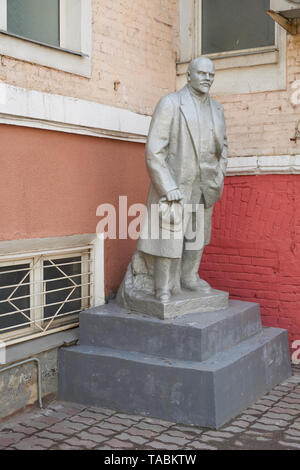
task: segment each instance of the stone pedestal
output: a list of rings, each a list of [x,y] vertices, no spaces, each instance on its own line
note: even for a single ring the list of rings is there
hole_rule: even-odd
[[[173,319],[163,320],[140,314],[131,313],[114,302],[83,312],[80,316],[80,345],[61,349],[59,356],[59,398],[89,405],[104,407],[120,411],[140,414],[185,424],[217,428],[238,414],[291,374],[287,332],[277,328],[262,328],[259,304],[231,300],[228,307],[220,311],[186,314]]]

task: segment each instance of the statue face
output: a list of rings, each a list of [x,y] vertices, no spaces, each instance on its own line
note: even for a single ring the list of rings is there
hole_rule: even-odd
[[[194,62],[191,68],[188,73],[188,81],[192,88],[199,93],[204,93],[204,94],[208,93],[213,82],[215,74],[214,65],[212,61],[208,59],[201,59],[198,61]]]

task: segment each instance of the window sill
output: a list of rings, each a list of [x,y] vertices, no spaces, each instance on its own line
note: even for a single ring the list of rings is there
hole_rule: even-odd
[[[223,70],[235,68],[254,66],[270,64],[275,64],[279,62],[279,50],[274,46],[268,49],[264,48],[253,49],[240,51],[233,51],[221,53],[202,55],[205,57],[212,59],[215,65],[215,70]],[[177,64],[177,75],[181,75],[186,73],[186,69],[189,62],[183,62]]]
[[[72,54],[83,57],[88,57],[88,55],[84,53],[77,51],[71,50],[53,45],[45,43],[32,39],[22,36],[0,29],[0,33],[8,36],[26,41],[30,43],[37,44],[41,46],[67,53]]]
[[[50,45],[45,44],[13,34],[3,30],[0,30],[0,55],[3,55],[54,69],[60,70],[89,78],[91,77],[91,59],[90,55],[82,52],[78,52]]]

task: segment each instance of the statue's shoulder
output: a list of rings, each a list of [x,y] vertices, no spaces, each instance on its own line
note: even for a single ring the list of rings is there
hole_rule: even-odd
[[[171,106],[173,107],[180,103],[180,92],[176,91],[178,92],[173,92],[165,95],[160,99],[157,105],[157,106],[162,107],[160,106],[166,107]]]
[[[211,97],[210,98],[212,106],[222,111],[224,111],[223,105]]]

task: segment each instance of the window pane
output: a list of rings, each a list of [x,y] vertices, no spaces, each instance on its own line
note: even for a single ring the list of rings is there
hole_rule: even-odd
[[[24,313],[30,318],[30,294],[30,285],[23,285],[30,282],[29,264],[22,264],[24,265],[4,266],[0,266],[0,330],[14,326],[17,328],[11,328],[8,330],[2,332],[7,333],[18,328],[17,325],[24,324],[20,327],[25,328],[24,322],[28,324],[29,320],[17,310],[21,310],[25,309]],[[27,296],[23,299],[13,300],[17,297],[24,297],[22,296]],[[5,314],[15,312],[15,313],[8,315]],[[6,301],[9,297],[10,302]],[[9,272],[17,270],[17,272]],[[17,285],[20,283],[19,288]]]
[[[24,37],[52,45],[59,46],[59,0],[7,0],[7,30],[12,33],[20,35]]]
[[[266,46],[275,45],[275,22],[265,13],[270,7],[270,0],[202,0],[202,54],[207,54]]]
[[[56,267],[48,260],[44,261],[44,280],[48,282],[45,283],[45,291],[49,291],[58,290],[55,292],[50,292],[46,294],[46,304],[58,303],[55,305],[51,305],[45,306],[44,313],[44,317],[48,318],[53,316],[60,307],[58,315],[60,315],[68,312],[79,311],[81,310],[81,304],[82,288],[75,286],[82,284],[81,267],[81,257],[73,257],[71,258],[62,258],[50,260],[54,263],[60,266]],[[62,307],[58,302],[63,303],[67,298],[67,302]],[[67,276],[73,276],[69,279]],[[71,300],[73,299],[80,299],[78,300]]]

